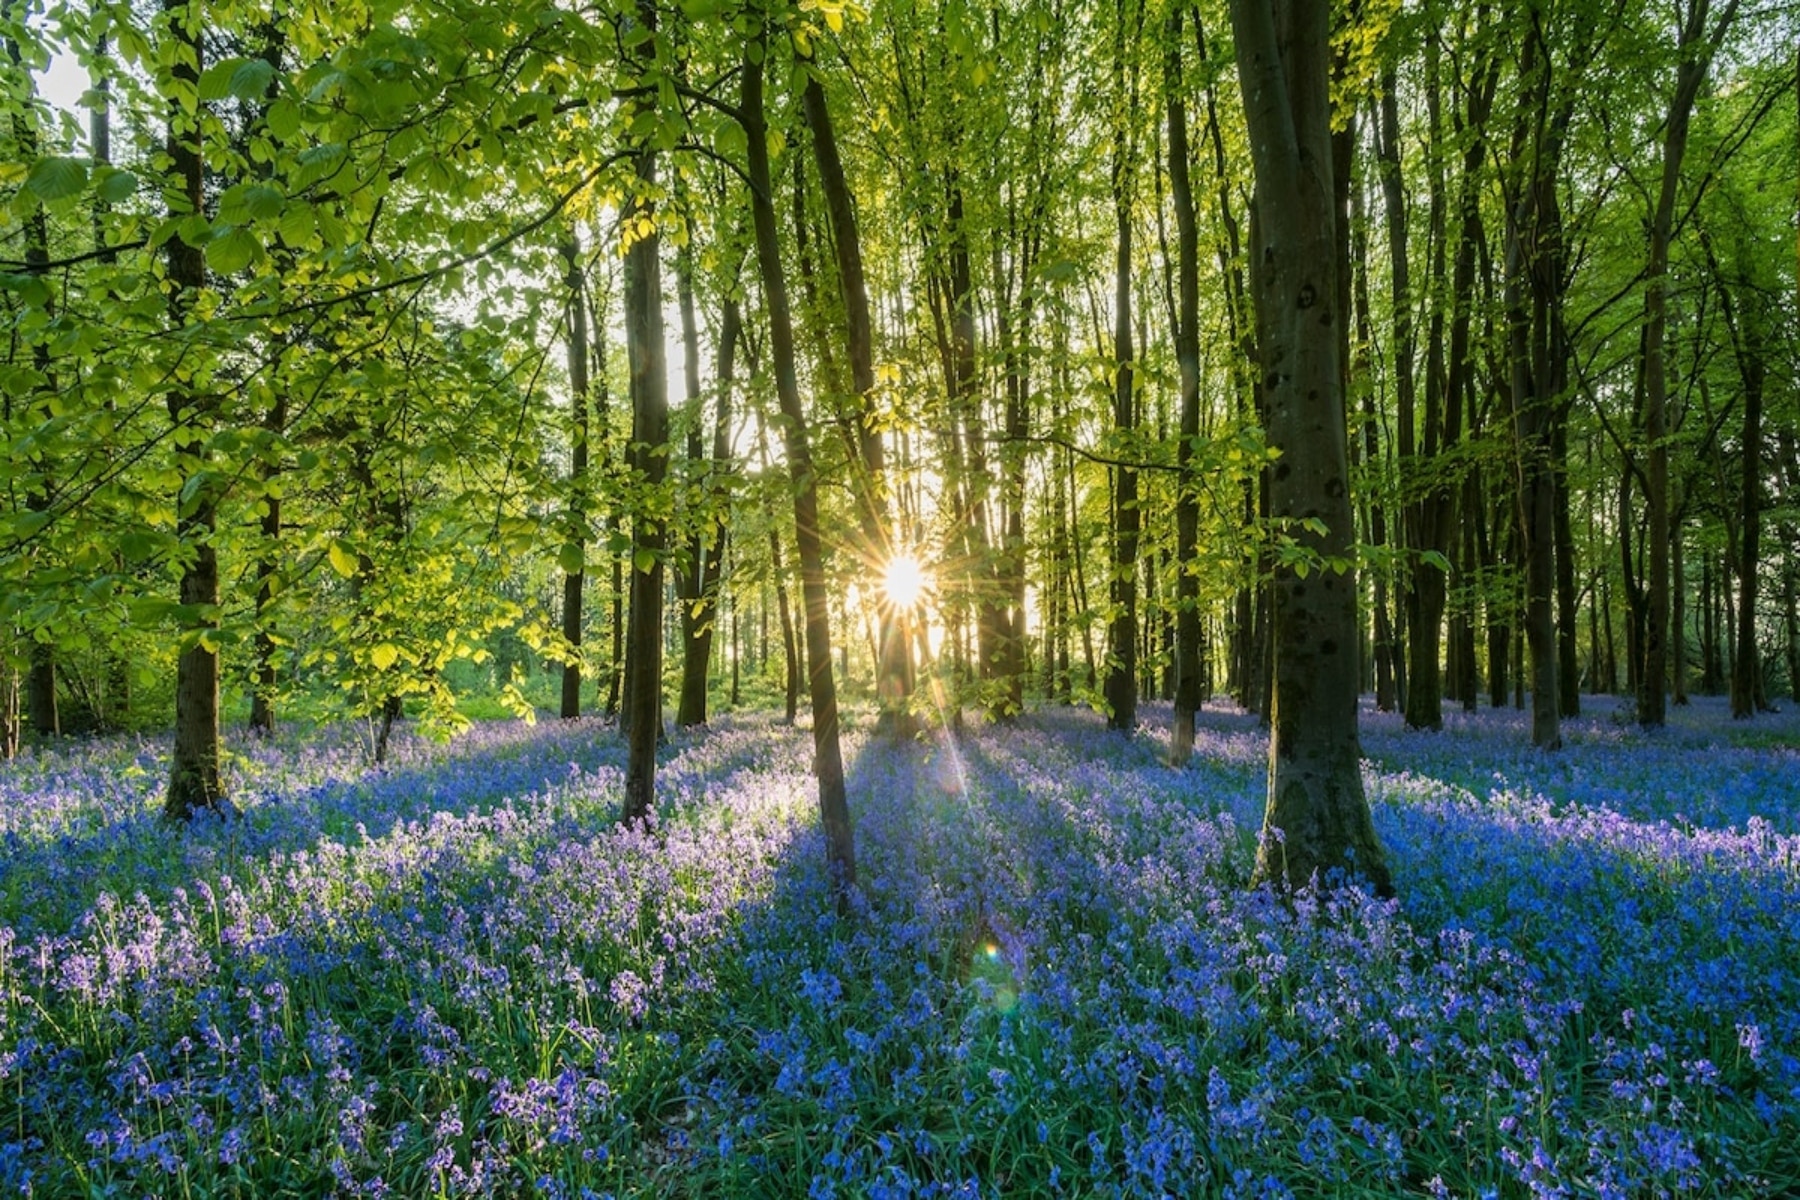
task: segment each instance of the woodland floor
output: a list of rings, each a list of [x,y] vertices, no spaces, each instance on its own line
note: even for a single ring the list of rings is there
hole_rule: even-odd
[[[1165,707],[1128,743],[1090,714],[1056,711],[902,747],[846,741],[862,885],[853,917],[833,915],[803,732],[744,715],[672,739],[659,779],[663,813],[651,830],[615,827],[625,748],[602,723],[484,724],[445,746],[406,736],[386,769],[369,770],[352,729],[234,745],[228,772],[244,818],[173,830],[155,815],[168,747],[131,738],[72,744],[0,766],[0,1194],[81,1195],[1257,1196],[1800,1195],[1800,723],[1794,710],[1733,724],[1720,701],[1700,700],[1648,736],[1611,699],[1589,698],[1557,755],[1531,751],[1522,713],[1448,713],[1442,734],[1405,733],[1393,715],[1365,713],[1366,781],[1400,895],[1385,905],[1348,890],[1292,911],[1246,888],[1267,743],[1251,718],[1208,711],[1188,770],[1161,765]]]

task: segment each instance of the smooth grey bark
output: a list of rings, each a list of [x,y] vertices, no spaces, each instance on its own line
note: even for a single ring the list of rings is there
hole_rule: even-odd
[[[33,733],[40,738],[58,736],[61,731],[57,692],[56,647],[47,632],[29,639],[24,692],[24,712]],[[24,266],[28,275],[41,277],[48,272],[48,217],[40,204],[24,220]],[[33,409],[48,402],[57,390],[50,351],[43,334],[30,338],[32,363],[38,374]],[[37,156],[39,144],[35,115],[20,97],[12,116],[13,133],[20,160],[28,163]],[[40,513],[48,511],[51,463],[34,454],[30,461],[31,473],[39,477],[24,496],[27,510]],[[5,39],[6,57],[13,71],[26,76],[21,48],[15,39]],[[50,413],[45,409],[31,413],[33,424],[49,420]],[[0,14],[10,20],[14,16],[12,3],[0,4]]]
[[[1357,622],[1344,403],[1337,322],[1341,321],[1329,103],[1329,5],[1322,0],[1233,0],[1231,11],[1255,177],[1257,230],[1254,292],[1261,335],[1259,386],[1268,403],[1269,443],[1281,453],[1270,478],[1271,517],[1311,563],[1304,576],[1292,562],[1276,564],[1273,587],[1273,686],[1267,804],[1253,878],[1295,890],[1339,869],[1360,876],[1379,894],[1391,894],[1392,882],[1363,791],[1357,715]]]
[[[696,532],[689,550],[690,562],[681,618],[685,651],[682,688],[676,723],[687,727],[706,723],[710,666],[720,606],[727,523],[722,511],[709,516],[707,528]],[[741,307],[735,295],[728,294],[723,302],[715,370],[716,406],[707,475],[715,503],[725,503],[725,478],[731,467],[732,390],[737,349],[742,332]],[[689,445],[690,455],[697,459],[700,424],[697,413]],[[734,690],[737,659],[733,658]]]

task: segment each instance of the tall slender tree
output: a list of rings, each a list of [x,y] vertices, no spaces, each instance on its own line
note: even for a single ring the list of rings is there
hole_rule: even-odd
[[[663,598],[667,528],[658,493],[667,477],[669,425],[661,272],[661,214],[657,211],[658,157],[653,143],[645,143],[634,156],[636,190],[621,224],[624,235],[624,305],[633,423],[631,440],[638,487],[644,490],[633,519],[627,657],[622,719],[627,726],[628,751],[623,814],[625,821],[643,820],[653,807],[656,750],[662,735],[662,648]],[[642,0],[636,9],[639,25],[651,34],[647,44],[656,47],[656,8],[649,0]]]
[[[815,779],[829,859],[842,910],[856,881],[855,853],[842,759],[817,482],[806,413],[800,397],[794,345],[794,330],[776,220],[764,92],[765,61],[769,50],[767,11],[756,9],[759,31],[747,40],[740,70],[740,95],[737,114],[746,134],[747,176],[751,198],[757,261],[768,325],[773,374],[782,418],[782,434],[792,485],[796,540],[800,564],[808,688],[812,707]]]
[[[1200,432],[1198,222],[1189,173],[1190,150],[1182,66],[1183,10],[1178,4],[1170,9],[1166,46],[1165,91],[1170,189],[1177,225],[1177,299],[1174,337],[1180,389],[1177,459],[1179,471],[1176,505],[1176,622],[1174,724],[1171,742],[1171,762],[1180,767],[1192,754],[1196,716],[1203,699],[1198,567],[1199,497],[1194,459]]]
[[[576,230],[571,226],[558,244],[564,267],[563,284],[567,294],[567,368],[570,392],[570,478],[564,542],[560,557],[564,572],[562,622],[565,659],[561,679],[560,716],[566,720],[581,716],[582,655],[586,553],[590,498],[589,346],[585,274],[582,268],[582,251]]]
[[[1132,284],[1138,72],[1135,57],[1138,38],[1132,26],[1142,24],[1142,5],[1136,0],[1115,0],[1112,77],[1111,194],[1116,229],[1113,309],[1113,429],[1125,439],[1132,435],[1137,425],[1132,307]],[[1129,734],[1136,728],[1138,603],[1137,570],[1141,521],[1138,472],[1126,455],[1113,468],[1113,545],[1109,594],[1108,669],[1104,690],[1109,728]]]
[[[1649,569],[1647,619],[1637,700],[1637,719],[1644,726],[1660,726],[1666,721],[1670,590],[1669,571],[1669,464],[1666,363],[1668,261],[1683,161],[1686,152],[1692,111],[1712,57],[1735,16],[1739,0],[1727,0],[1711,29],[1707,25],[1711,0],[1685,0],[1676,49],[1676,80],[1663,125],[1661,178],[1648,228],[1648,256],[1645,268],[1645,315],[1643,344],[1644,434],[1648,464],[1645,483]]]
[[[221,779],[219,589],[218,551],[215,542],[222,476],[210,468],[207,445],[218,402],[196,378],[194,349],[175,365],[166,402],[181,480],[176,527],[182,560],[179,594],[183,613],[175,695],[175,738],[164,811],[172,819],[185,820],[202,811],[229,809]],[[206,262],[194,229],[203,228],[205,180],[203,149],[205,106],[198,98],[198,84],[204,61],[205,9],[193,0],[164,0],[162,8],[169,48],[165,95],[168,101],[166,152],[170,164],[169,209],[181,225],[165,244],[170,326],[183,341],[192,335],[186,328],[207,281]]]

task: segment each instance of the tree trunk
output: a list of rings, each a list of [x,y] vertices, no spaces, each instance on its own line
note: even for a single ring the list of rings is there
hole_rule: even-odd
[[[1800,703],[1800,606],[1797,602],[1797,594],[1800,590],[1796,583],[1796,571],[1791,561],[1783,573],[1783,603],[1786,632],[1786,660],[1790,699],[1796,703]],[[1795,531],[1790,527],[1784,527],[1783,535],[1790,546],[1795,544]]]
[[[1330,148],[1328,6],[1315,0],[1233,0],[1232,17],[1255,174],[1258,326],[1263,331],[1261,385],[1268,400],[1270,444],[1281,453],[1271,477],[1271,517],[1315,561],[1304,576],[1291,565],[1278,564],[1274,578],[1274,672],[1268,798],[1254,878],[1294,890],[1337,868],[1363,876],[1380,895],[1392,890],[1384,853],[1376,837],[1362,785],[1357,721],[1356,598],[1342,381],[1338,357],[1338,263]],[[1301,521],[1322,522],[1323,533],[1300,525]]]
[[[1680,708],[1689,705],[1688,686],[1687,600],[1686,589],[1684,531],[1679,511],[1683,505],[1678,504],[1671,541],[1671,653],[1672,703]]]
[[[194,389],[189,370],[178,371],[166,401],[171,424],[183,433],[178,443],[177,465],[183,481],[178,504],[177,539],[186,552],[178,591],[187,616],[182,622],[175,694],[175,738],[164,811],[171,819],[186,820],[205,810],[232,811],[220,781],[220,669],[217,621],[219,582],[215,535],[220,484],[210,472],[205,446],[217,402]],[[167,190],[172,219],[203,211],[202,105],[186,98],[196,96],[203,59],[203,12],[188,0],[163,0],[169,36],[179,44],[170,71],[183,96],[172,100],[166,145],[174,185]],[[207,280],[202,248],[188,243],[178,231],[166,241],[170,327],[180,331]]]
[[[803,664],[790,602],[778,531],[772,525],[769,532],[772,568],[775,584],[784,655],[784,719],[790,726],[797,718],[798,702]]]
[[[561,679],[560,715],[563,720],[581,716],[581,656],[589,491],[589,349],[584,277],[580,264],[581,247],[572,227],[559,247],[564,262],[568,323],[567,364],[570,388],[570,430],[571,452],[570,488],[563,558],[564,572],[562,626],[565,659]]]
[[[1692,109],[1712,56],[1734,16],[1738,0],[1727,1],[1709,37],[1706,28],[1709,0],[1689,0],[1678,40],[1676,84],[1664,125],[1662,176],[1648,231],[1649,247],[1645,275],[1644,387],[1645,391],[1644,434],[1647,445],[1646,497],[1649,579],[1643,667],[1637,699],[1637,722],[1649,728],[1663,725],[1666,719],[1667,640],[1669,629],[1669,534],[1666,353],[1668,257],[1682,161],[1685,154]]]
[[[61,733],[57,696],[57,671],[53,635],[48,629],[35,631],[29,640],[23,710],[33,733],[40,738],[55,737]],[[47,405],[57,391],[50,350],[42,331],[29,338],[33,366],[38,374],[29,420],[40,425],[51,418]],[[43,206],[36,206],[24,220],[24,263],[27,274],[42,279],[49,271],[49,221]],[[39,142],[35,116],[29,103],[33,98],[29,89],[24,97],[8,97],[13,101],[12,126],[19,162],[29,164],[38,154]],[[30,472],[41,479],[29,488],[24,500],[29,511],[40,514],[49,511],[48,487],[54,466],[33,454],[29,463]],[[33,87],[18,41],[8,36],[5,41],[6,58],[13,72]],[[10,22],[14,15],[12,3],[0,4],[0,16]],[[9,402],[6,415],[13,415]]]
[[[11,761],[17,757],[20,749],[20,675],[9,654],[0,658],[0,761]]]
[[[1373,477],[1379,477],[1382,467],[1381,421],[1375,406],[1375,385],[1370,358],[1374,341],[1372,307],[1368,278],[1369,251],[1362,189],[1352,189],[1350,197],[1354,304],[1356,328],[1351,376],[1354,392],[1361,395],[1362,466]],[[1363,669],[1366,676],[1372,666],[1376,708],[1382,712],[1396,711],[1398,696],[1394,658],[1399,650],[1390,614],[1388,571],[1379,567],[1372,571],[1372,628],[1371,663]],[[1377,486],[1364,489],[1368,541],[1374,550],[1383,551],[1389,545],[1386,506]],[[1354,437],[1349,445],[1354,460],[1358,447]]]
[[[1127,440],[1136,424],[1132,323],[1133,141],[1126,115],[1136,112],[1136,71],[1127,67],[1126,14],[1132,0],[1115,0],[1114,84],[1119,115],[1113,130],[1111,192],[1116,221],[1113,357],[1114,371],[1113,428]],[[1130,735],[1137,725],[1137,562],[1141,518],[1136,470],[1126,464],[1113,467],[1113,543],[1109,592],[1108,669],[1104,692],[1109,728]]]
[[[656,152],[647,148],[637,152],[635,167],[638,191],[630,206],[639,226],[625,251],[624,276],[625,322],[633,419],[632,441],[640,477],[634,485],[654,494],[666,481],[668,430],[667,376],[660,255],[660,231],[652,198],[658,190]],[[622,719],[627,728],[628,752],[622,818],[628,824],[646,819],[655,803],[656,750],[662,734],[663,598],[667,528],[656,503],[640,501],[633,519],[626,682]],[[654,11],[646,2],[638,8],[651,26]]]
[[[1580,676],[1577,650],[1578,614],[1570,495],[1567,478],[1567,423],[1566,414],[1556,420],[1551,439],[1553,459],[1552,530],[1555,549],[1555,583],[1559,697],[1559,713],[1564,718],[1578,717],[1580,710],[1579,692]]]
[[[1756,609],[1761,521],[1762,425],[1766,369],[1760,314],[1748,311],[1740,316],[1741,334],[1733,339],[1744,390],[1744,411],[1740,450],[1741,462],[1738,568],[1739,572],[1737,651],[1730,686],[1731,715],[1737,719],[1749,719],[1759,709],[1757,670],[1760,660],[1756,637]],[[1727,302],[1726,310],[1729,317],[1732,306]]]
[[[774,208],[763,94],[763,75],[767,28],[747,44],[741,71],[740,113],[747,138],[747,169],[752,201],[758,265],[769,323],[774,376],[783,423],[784,446],[792,479],[797,548],[800,560],[815,761],[821,820],[841,913],[856,882],[854,846],[842,763],[823,556],[818,515],[817,475],[813,463],[806,415],[800,399],[793,340],[793,329]]]
[[[724,301],[718,338],[715,383],[717,401],[707,474],[713,509],[707,513],[704,528],[696,532],[690,549],[689,586],[681,614],[684,645],[683,682],[676,723],[688,727],[706,723],[711,656],[720,608],[728,522],[726,509],[729,499],[725,482],[731,470],[732,389],[737,347],[742,331],[741,307],[735,295],[728,294]],[[696,412],[694,429],[699,429],[699,416]],[[690,450],[697,435],[690,435]],[[736,662],[734,651],[733,667],[735,680]]]
[[[280,685],[276,663],[277,645],[271,628],[279,567],[277,556],[283,526],[281,500],[275,491],[265,486],[262,500],[264,511],[260,521],[262,544],[256,570],[255,618],[256,630],[254,645],[257,663],[250,722],[252,732],[264,738],[273,737],[276,724],[275,700]],[[287,396],[279,393],[264,423],[265,429],[278,436],[285,433],[288,417]],[[263,468],[265,485],[278,476],[279,468],[272,462]]]
[[[840,289],[844,299],[846,340],[854,397],[856,467],[852,492],[857,502],[864,560],[879,573],[897,552],[890,533],[894,527],[888,503],[885,444],[876,413],[873,334],[860,237],[853,199],[847,182],[824,89],[816,75],[810,75],[802,98],[805,118],[812,135],[813,156],[828,217]],[[887,604],[877,605],[876,691],[878,704],[878,731],[901,740],[914,731],[910,708],[914,683],[911,655],[902,620],[903,615]]]
[[[1391,67],[1384,76],[1376,138],[1389,246],[1398,450],[1403,490],[1403,525],[1410,579],[1405,592],[1407,668],[1405,720],[1409,728],[1441,730],[1441,630],[1446,591],[1439,548],[1427,524],[1436,516],[1427,499],[1424,478],[1432,471],[1431,458],[1437,433],[1433,413],[1426,414],[1426,432],[1418,429],[1414,364],[1415,350],[1407,218],[1400,161],[1397,76]]]
[[[1199,438],[1198,230],[1188,167],[1190,152],[1182,74],[1181,30],[1182,12],[1178,5],[1170,10],[1165,82],[1168,140],[1168,166],[1177,227],[1177,308],[1174,338],[1180,385],[1180,402],[1177,459],[1179,471],[1176,510],[1176,623],[1174,721],[1171,742],[1171,765],[1184,766],[1192,755],[1196,715],[1204,699],[1201,668],[1198,562],[1199,496],[1193,457]]]
[[[1527,34],[1519,72],[1532,99],[1522,110],[1512,146],[1512,160],[1522,170],[1507,204],[1505,307],[1508,323],[1509,393],[1517,470],[1521,544],[1525,569],[1525,629],[1530,661],[1533,743],[1542,750],[1560,748],[1557,648],[1553,605],[1555,580],[1553,430],[1557,398],[1552,373],[1560,266],[1560,219],[1555,205],[1559,128],[1532,124],[1542,120],[1542,98],[1550,89],[1548,52],[1535,17]]]

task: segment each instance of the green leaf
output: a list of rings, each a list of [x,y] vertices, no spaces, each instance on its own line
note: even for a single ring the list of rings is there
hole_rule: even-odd
[[[656,563],[656,556],[654,552],[646,548],[640,548],[635,551],[633,557],[634,569],[641,573],[649,573],[654,567]]]
[[[242,183],[227,189],[220,197],[217,219],[222,223],[232,225],[244,225],[254,221],[272,219],[283,211],[286,199],[281,190],[265,182]]]
[[[398,649],[390,643],[383,642],[374,647],[370,655],[371,661],[377,670],[385,671],[395,663],[399,656]]]
[[[59,156],[48,156],[37,160],[31,167],[24,188],[45,202],[51,202],[79,194],[86,185],[88,175],[86,166],[77,159]]]
[[[160,598],[148,597],[131,600],[127,605],[129,617],[133,625],[142,628],[155,628],[167,619],[181,615],[185,609],[178,602]]]
[[[235,74],[252,60],[240,57],[224,58],[206,68],[201,74],[198,84],[198,98],[203,102],[224,100],[232,95],[232,81]]]
[[[290,100],[283,98],[275,101],[268,109],[265,120],[269,132],[275,137],[283,141],[292,140],[301,130],[301,115],[298,106]]]
[[[252,58],[242,62],[231,73],[228,86],[231,95],[244,100],[256,100],[266,98],[269,86],[274,76],[274,67],[262,58]]]
[[[297,248],[306,244],[311,238],[315,227],[312,207],[304,202],[295,202],[288,205],[282,214],[278,228],[282,241],[291,248]]]
[[[329,544],[328,555],[331,566],[341,577],[350,578],[357,574],[358,566],[357,557],[353,550],[340,539],[335,539]]]
[[[138,184],[138,178],[130,171],[108,168],[96,173],[96,195],[102,201],[109,204],[117,204],[126,201],[135,194]]]
[[[248,186],[244,196],[244,206],[253,220],[269,220],[280,214],[283,210],[286,198],[280,189],[268,183],[256,183]]]
[[[28,307],[41,309],[49,306],[53,299],[53,294],[48,284],[41,276],[9,273],[0,276],[0,288],[17,295],[22,303]]]
[[[336,171],[347,154],[347,148],[343,143],[333,142],[309,147],[297,156],[297,164],[291,178],[291,186],[296,189],[302,189],[328,177]]]
[[[208,267],[220,275],[230,275],[242,270],[254,260],[261,248],[260,243],[251,231],[240,227],[231,229],[222,236],[208,243],[205,252]]]
[[[566,574],[574,575],[582,572],[585,564],[582,545],[574,543],[568,543],[561,548],[558,558],[559,565]]]

